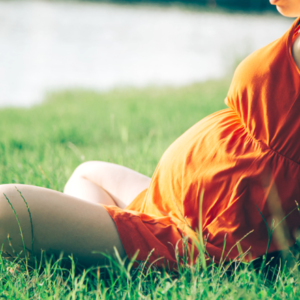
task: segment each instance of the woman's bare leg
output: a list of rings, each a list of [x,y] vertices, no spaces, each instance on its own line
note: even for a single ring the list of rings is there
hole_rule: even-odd
[[[8,184],[9,185],[0,185],[0,243],[4,243],[4,250],[12,255],[12,250],[8,243],[7,239],[8,233],[13,247],[18,254],[23,248],[18,225],[14,214],[7,200],[4,195],[5,194],[13,206],[18,216],[23,233],[25,244],[27,249],[31,249],[31,240],[32,242],[30,221],[27,209],[24,202],[15,188],[16,187],[21,191],[28,204],[32,217],[34,237],[34,255],[39,256],[41,249],[53,254],[59,255],[62,251],[67,255],[72,253],[79,263],[88,266],[94,264],[102,264],[105,260],[104,256],[92,253],[93,251],[106,252],[112,255],[114,252],[113,248],[116,247],[121,257],[125,259],[126,255],[118,234],[115,224],[107,212],[101,205],[89,202],[48,189],[33,186]]]
[[[116,205],[122,208],[124,208],[129,205],[134,198],[141,192],[149,186],[151,179],[148,177],[137,172],[122,166],[110,163],[98,161],[90,161],[82,164],[76,169],[65,186],[64,193],[82,199],[92,202],[110,205]]]

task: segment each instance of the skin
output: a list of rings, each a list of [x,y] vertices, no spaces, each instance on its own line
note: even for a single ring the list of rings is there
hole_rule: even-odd
[[[12,246],[17,254],[23,250],[23,246],[17,221],[15,216],[4,194],[8,197],[18,216],[23,233],[26,248],[31,250],[31,227],[27,209],[16,188],[20,190],[27,202],[31,212],[34,232],[34,247],[33,256],[40,258],[41,248],[47,253],[59,256],[62,251],[67,258],[71,253],[79,264],[88,267],[92,265],[103,265],[107,262],[105,256],[91,252],[95,251],[114,255],[114,246],[122,259],[126,258],[126,254],[121,242],[117,229],[112,219],[105,209],[101,204],[110,205],[116,205],[124,209],[138,194],[149,186],[150,178],[122,166],[103,162],[86,162],[78,167],[67,182],[63,193],[35,186],[10,184],[0,185],[0,240],[3,245],[3,250],[10,256],[14,256]],[[11,240],[12,248],[8,242],[7,237],[8,233]]]
[[[293,57],[297,66],[298,66],[299,71],[300,69],[300,34],[297,39],[295,41],[293,45],[292,50]]]
[[[24,237],[25,247],[31,250],[31,226],[27,209],[16,188],[20,190],[27,202],[31,212],[34,234],[34,251],[29,256],[39,257],[42,250],[50,254],[59,255],[62,251],[66,257],[72,253],[77,262],[85,266],[107,263],[105,257],[98,252],[103,252],[114,256],[114,246],[117,250],[121,258],[125,258],[126,254],[113,220],[102,205],[116,205],[123,209],[141,192],[149,186],[151,179],[139,173],[121,166],[103,162],[87,162],[78,167],[67,182],[63,193],[35,186],[6,184],[0,186],[0,241],[3,246],[3,250],[9,255],[13,256],[15,252],[19,253],[23,248],[20,232],[16,218],[6,198],[7,197],[13,206],[18,216]],[[271,4],[276,5],[279,12],[283,15],[289,17],[300,16],[300,0],[270,0]],[[300,36],[294,43],[292,51],[296,63],[300,70]],[[11,246],[7,238],[8,234],[11,241]]]
[[[298,0],[270,0],[270,2],[272,5],[276,5],[277,10],[284,16],[288,17],[292,17],[292,18],[300,16],[300,1]]]

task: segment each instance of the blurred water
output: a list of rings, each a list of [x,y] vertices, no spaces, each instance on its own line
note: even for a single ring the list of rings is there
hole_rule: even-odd
[[[273,15],[222,14],[183,10],[174,7],[166,8],[148,6],[131,6],[107,4],[67,2],[21,1],[0,2],[0,106],[9,106],[13,105],[28,106],[41,101],[47,91],[78,87],[105,90],[118,86],[130,85],[138,87],[153,84],[183,85],[189,83],[223,76],[236,60],[282,35],[291,26],[292,20]]]

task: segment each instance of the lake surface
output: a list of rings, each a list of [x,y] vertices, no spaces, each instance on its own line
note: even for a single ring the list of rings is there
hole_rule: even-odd
[[[42,101],[48,91],[72,88],[86,88],[96,90],[106,90],[121,86],[132,86],[141,87],[149,85],[184,85],[190,83],[223,76],[239,60],[251,52],[267,44],[282,35],[290,26],[293,20],[270,14],[249,15],[243,14],[226,14],[187,10],[174,7],[134,6],[97,3],[27,1],[0,2],[0,106],[29,106]]]

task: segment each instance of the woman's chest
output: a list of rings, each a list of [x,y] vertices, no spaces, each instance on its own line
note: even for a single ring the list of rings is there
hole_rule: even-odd
[[[300,70],[300,32],[299,32],[297,37],[294,42],[292,48],[292,52],[294,60],[299,70]]]

